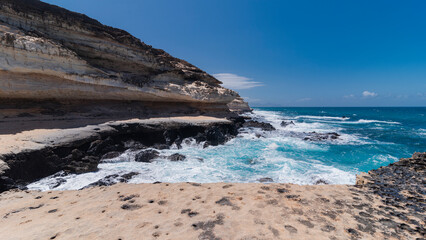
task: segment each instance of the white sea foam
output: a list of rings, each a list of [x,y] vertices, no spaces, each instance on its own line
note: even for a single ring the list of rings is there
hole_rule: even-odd
[[[394,162],[398,160],[398,158],[389,154],[377,154],[379,155],[375,155],[367,160],[368,161],[370,161],[376,164],[381,164],[385,163]]]
[[[361,119],[356,122],[358,123],[377,123],[392,124],[396,124],[400,125],[401,124],[400,122],[388,121],[372,120]]]
[[[322,116],[317,116],[305,115],[301,115],[294,118],[298,119],[302,118],[307,119],[313,119],[330,120],[339,120],[346,121],[350,119],[349,117],[338,117]]]
[[[271,123],[277,130],[273,131],[264,131],[254,128],[240,130],[240,135],[223,145],[203,148],[204,143],[197,144],[195,140],[191,138],[183,140],[180,148],[175,145],[169,149],[159,150],[161,156],[152,163],[143,163],[133,161],[138,151],[127,151],[118,157],[104,161],[99,164],[99,171],[77,175],[73,174],[65,176],[48,177],[29,185],[28,189],[47,190],[52,189],[57,183],[60,178],[63,183],[54,190],[79,189],[108,176],[115,174],[119,176],[131,172],[140,173],[131,179],[129,183],[148,183],[157,181],[166,182],[198,182],[202,183],[217,182],[257,182],[259,178],[270,177],[276,182],[281,182],[303,184],[313,184],[320,179],[332,184],[354,184],[357,168],[344,168],[335,163],[313,157],[312,155],[324,156],[335,145],[361,145],[374,143],[365,136],[345,133],[343,128],[335,124],[355,122],[333,117],[322,119],[308,118],[315,121],[304,122],[302,117],[286,116],[282,112],[256,111],[248,115],[255,120]],[[320,133],[335,132],[340,133],[339,139],[321,142],[312,142],[303,140],[303,133],[314,132]],[[167,161],[166,157],[178,152],[188,158],[184,161],[178,162]],[[388,161],[389,156],[377,156],[370,161]],[[293,120],[295,124],[284,127],[280,125],[283,120]]]

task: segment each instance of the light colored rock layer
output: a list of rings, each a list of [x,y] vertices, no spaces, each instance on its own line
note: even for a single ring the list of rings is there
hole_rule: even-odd
[[[144,44],[126,32],[105,26],[96,21],[85,16],[37,1],[5,0],[0,3],[0,98],[59,99],[92,99],[189,102],[230,103],[238,94],[219,85],[219,81],[196,67],[182,60],[174,58],[163,51]]]

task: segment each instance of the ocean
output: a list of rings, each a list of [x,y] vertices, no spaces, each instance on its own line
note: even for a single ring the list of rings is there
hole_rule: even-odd
[[[59,173],[28,185],[29,190],[56,190],[79,189],[108,176],[136,172],[140,173],[131,179],[129,183],[176,182],[256,182],[265,177],[281,183],[314,184],[318,182],[332,184],[354,184],[356,174],[385,166],[403,157],[409,157],[415,152],[426,151],[426,108],[402,108],[398,107],[374,108],[255,108],[253,113],[245,114],[255,120],[271,123],[276,131],[264,131],[253,128],[243,128],[237,137],[223,145],[203,148],[203,144],[196,144],[194,139],[186,139],[179,150],[176,145],[166,150],[159,150],[162,155],[169,155],[179,152],[187,157],[185,161],[174,162],[161,158],[151,163],[134,162],[134,158],[137,152],[128,151],[116,158],[102,162],[99,166],[99,171],[90,173],[65,175]],[[305,140],[306,134],[313,133],[337,133],[339,138],[315,141]],[[285,126],[281,126],[282,121],[295,123]]]

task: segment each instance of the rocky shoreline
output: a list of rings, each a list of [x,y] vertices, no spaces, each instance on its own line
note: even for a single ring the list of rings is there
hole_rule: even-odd
[[[425,171],[426,153],[416,153],[411,157],[358,176],[356,185],[326,185],[302,186],[293,184],[231,183],[200,184],[194,183],[117,184],[110,186],[95,186],[76,191],[50,191],[46,192],[14,190],[0,193],[0,239],[139,239],[250,239],[413,239],[420,240],[425,238]]]
[[[159,155],[157,151],[151,149],[166,149],[173,145],[179,147],[183,140],[191,137],[198,143],[203,143],[204,147],[221,145],[238,134],[238,129],[243,126],[244,118],[240,117],[228,118],[231,120],[205,117],[199,117],[205,120],[198,120],[196,116],[192,122],[190,117],[176,118],[120,121],[110,122],[99,125],[92,125],[82,128],[59,130],[53,130],[57,137],[52,139],[49,133],[43,133],[33,142],[44,143],[31,150],[31,146],[14,149],[14,144],[20,144],[12,141],[10,150],[6,144],[0,153],[1,168],[0,179],[0,192],[13,188],[25,189],[26,184],[61,171],[65,174],[74,173],[78,174],[97,170],[97,166],[102,159],[115,157],[127,150],[142,150],[137,157],[136,161],[148,162]],[[170,156],[169,161],[182,160],[183,156]],[[0,135],[0,142],[7,143],[6,135]],[[9,137],[15,138],[14,134]]]

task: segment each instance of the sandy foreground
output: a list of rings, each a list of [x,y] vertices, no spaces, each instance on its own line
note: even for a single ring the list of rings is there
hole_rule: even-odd
[[[410,231],[412,221],[422,222],[423,213],[413,215],[403,209],[384,205],[379,196],[364,189],[345,185],[327,185],[303,186],[291,184],[228,183],[199,184],[195,183],[156,183],[152,184],[118,184],[107,187],[97,187],[76,191],[51,191],[47,192],[29,191],[11,191],[0,194],[0,239],[123,239],[310,239],[414,239],[423,237],[417,232]],[[404,215],[403,220],[397,215]]]

